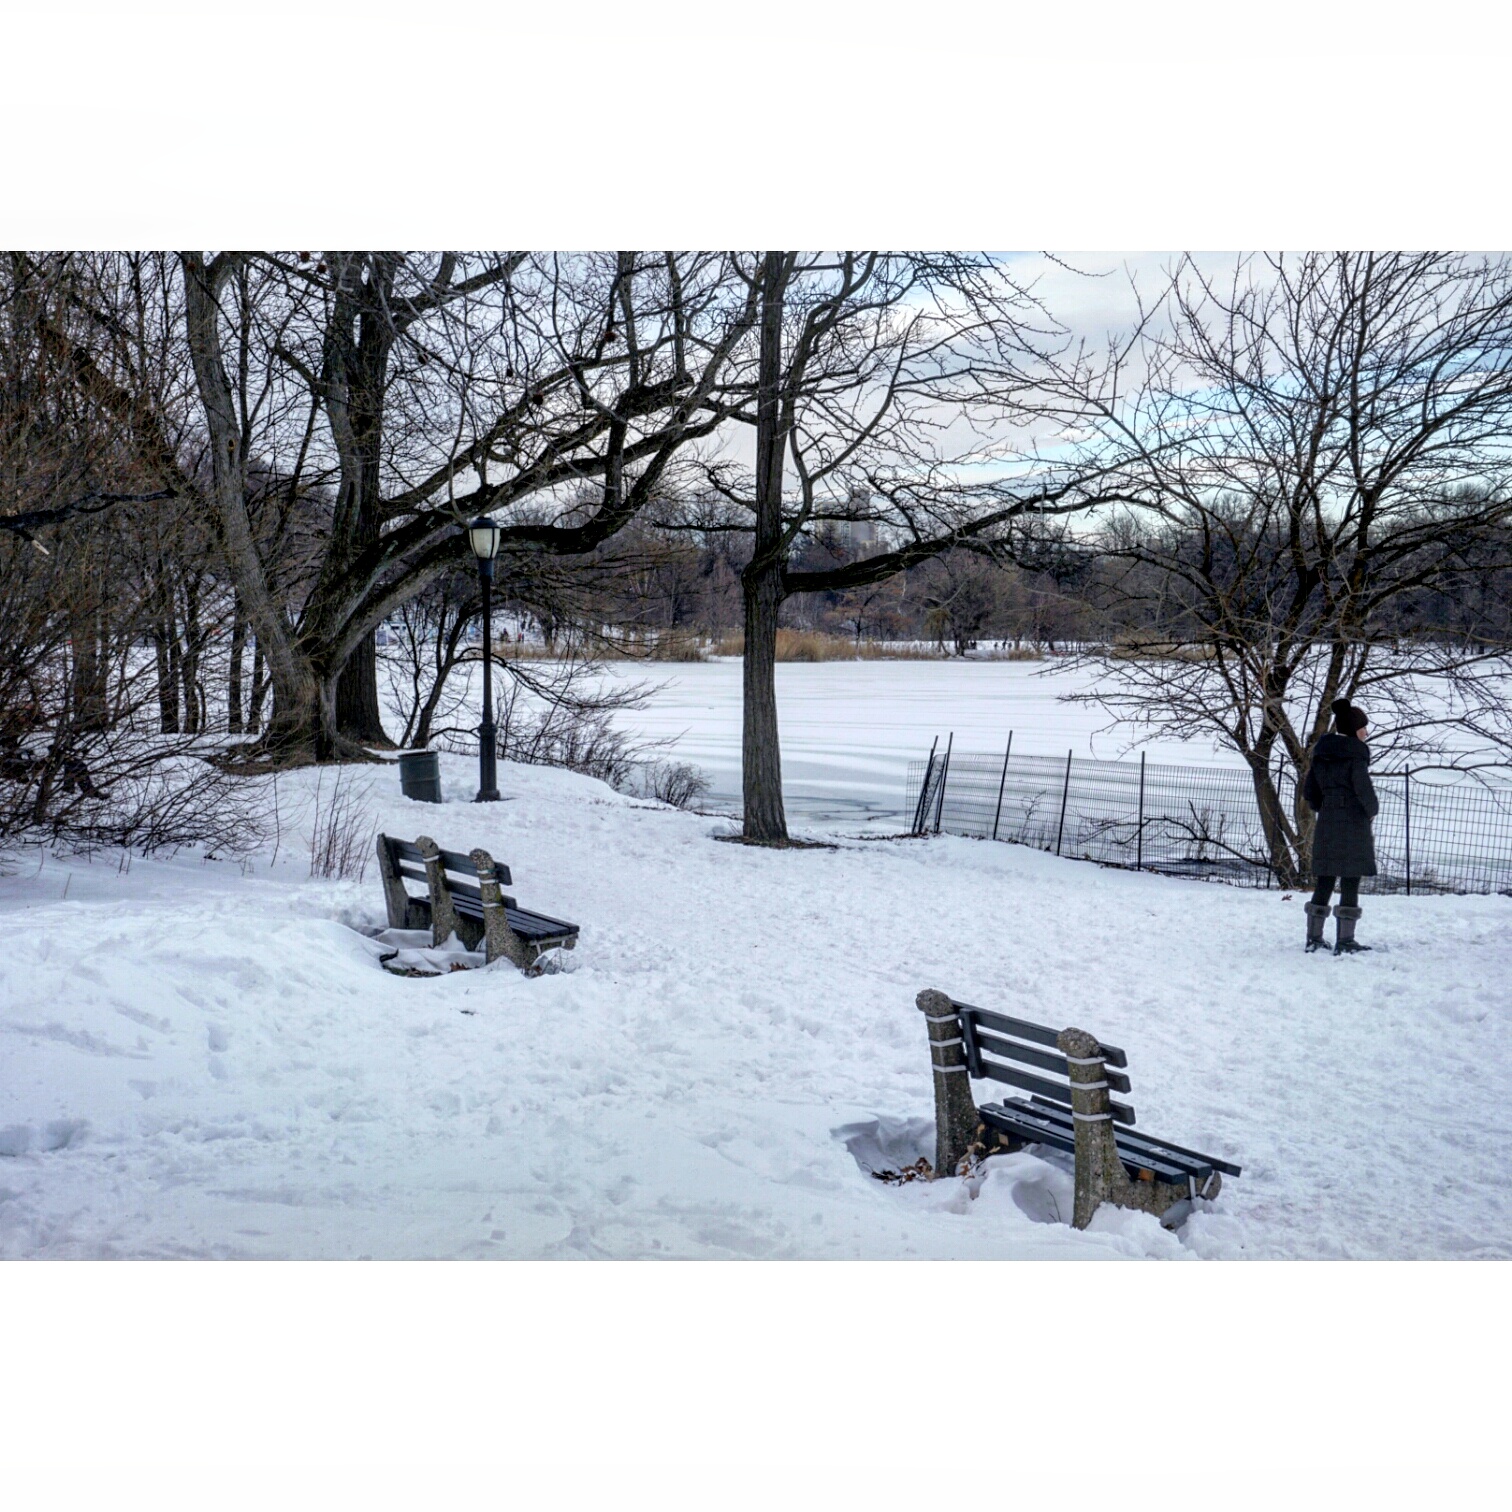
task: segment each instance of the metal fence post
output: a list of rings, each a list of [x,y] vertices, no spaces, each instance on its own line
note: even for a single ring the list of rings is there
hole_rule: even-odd
[[[944,801],[950,763],[951,752],[953,747],[953,731],[948,735],[947,750],[943,759],[939,795],[936,806],[934,826],[934,833],[939,835],[941,828]]]
[[[1068,757],[1063,788],[1063,794],[1057,838],[1056,851],[1057,856],[1061,855],[1062,842],[1069,787],[1069,779],[1074,748],[1068,751]]]
[[[1003,765],[992,833],[992,840],[997,840],[1004,791],[1014,732],[1010,731]]]
[[[924,832],[925,817],[936,748],[938,740],[937,735],[933,740],[921,785],[921,789],[915,812],[912,833],[916,835]]]
[[[1141,750],[1139,789],[1137,835],[1137,852],[1136,869],[1142,869],[1142,856],[1145,786],[1145,769],[1146,753]]]
[[[1412,890],[1411,857],[1411,769],[1407,767],[1404,771],[1406,863],[1406,893],[1410,898]]]

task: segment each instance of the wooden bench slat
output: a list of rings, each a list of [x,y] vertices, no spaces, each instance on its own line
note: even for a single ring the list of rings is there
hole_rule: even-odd
[[[528,939],[535,941],[573,938],[581,932],[579,926],[519,909],[506,909],[506,918],[515,932]]]
[[[1207,1154],[1176,1145],[1168,1140],[1142,1132],[1137,1133],[1116,1130],[1118,1139],[1136,1146],[1149,1146],[1174,1157],[1178,1156],[1202,1162],[1209,1168],[1238,1178],[1243,1172],[1240,1167]],[[1052,1111],[1063,1111],[1069,1116],[1069,1108],[1052,1106]],[[1044,1105],[1045,1099],[1035,1097],[1031,1099],[1034,1103]]]
[[[1169,1147],[1157,1137],[1132,1132],[1123,1128],[1115,1128],[1115,1141],[1121,1154],[1138,1156],[1160,1161],[1187,1174],[1205,1176],[1216,1168],[1209,1157]],[[1034,1097],[1030,1100],[1035,1111],[1066,1131],[1068,1136],[1074,1133],[1074,1124],[1070,1108],[1055,1105],[1040,1097]],[[1004,1104],[1010,1107],[1023,1107],[1022,1102],[1016,1100]]]
[[[572,923],[511,906],[505,906],[505,916],[510,928],[527,939],[564,938],[580,933],[580,927]],[[481,903],[472,899],[454,900],[458,913],[480,920],[484,914]]]
[[[1133,1137],[1124,1130],[1115,1128],[1115,1144],[1119,1157],[1133,1177],[1141,1170],[1151,1170],[1161,1180],[1182,1183],[1193,1177],[1204,1178],[1210,1173],[1211,1167],[1196,1161],[1178,1161],[1172,1157],[1165,1157],[1132,1142]],[[1044,1141],[1069,1152],[1074,1152],[1074,1127],[1068,1118],[1063,1121],[1049,1116],[1051,1110],[1032,1107],[1017,1099],[983,1109],[984,1117],[989,1110],[996,1114],[999,1124],[1012,1123],[1025,1132],[1018,1137],[1043,1133]]]
[[[981,1110],[984,1120],[993,1127],[1025,1142],[1042,1143],[1069,1153],[1075,1153],[1074,1131],[1046,1117],[1041,1117],[1028,1105],[1021,1103],[1004,1103],[984,1106]],[[1183,1184],[1196,1175],[1206,1175],[1207,1171],[1195,1171],[1139,1150],[1127,1148],[1120,1134],[1115,1132],[1115,1140],[1119,1157],[1133,1178],[1142,1170],[1150,1170],[1161,1180]]]
[[[995,1080],[1033,1092],[1038,1092],[1054,1099],[1065,1095],[1067,1084],[1058,1084],[1037,1076],[991,1062],[983,1062],[980,1067],[983,1078]],[[1133,1107],[1109,1099],[1109,1107],[1115,1122],[1132,1125],[1137,1121]]]
[[[1069,1065],[1063,1055],[1050,1053],[977,1030],[975,1037],[981,1051],[1006,1057],[1066,1076],[1069,1084]],[[1104,1073],[1111,1089],[1127,1094],[1132,1090],[1127,1074],[1110,1068]]]
[[[455,873],[465,878],[476,879],[478,875],[477,868],[469,855],[442,850],[439,855],[443,865],[449,873]],[[512,879],[509,869],[505,864],[495,861],[494,866],[496,880],[504,887],[512,885]]]
[[[412,876],[422,881],[426,880],[425,859],[418,847],[412,843],[386,837],[402,874]],[[456,873],[465,878],[476,878],[478,872],[469,855],[442,849],[440,853],[440,859],[445,870],[449,873]],[[512,886],[512,879],[507,866],[495,861],[495,875],[501,886]],[[403,863],[413,863],[419,871],[409,871]]]
[[[963,1003],[955,1002],[954,1006],[963,1013],[971,1013],[983,1026],[1054,1049],[1058,1048],[1058,1031],[1048,1027]],[[1127,1057],[1123,1049],[1100,1043],[1100,1049],[1106,1064],[1120,1068],[1127,1068]]]
[[[481,891],[478,884],[455,880],[448,877],[447,889],[454,897],[461,896],[476,900],[481,898]],[[428,886],[428,877],[423,868],[411,869],[406,862],[400,865],[399,870],[401,876]]]

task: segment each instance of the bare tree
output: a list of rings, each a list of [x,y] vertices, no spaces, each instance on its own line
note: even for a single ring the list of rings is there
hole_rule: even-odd
[[[1512,462],[1512,269],[1504,259],[1454,255],[1314,253],[1240,260],[1221,283],[1184,259],[1129,338],[1101,355],[1082,349],[1052,358],[1042,396],[1045,412],[1078,433],[1077,457],[1116,478],[1125,503],[1084,546],[1103,554],[1104,604],[1125,627],[1117,645],[1097,654],[1097,703],[1147,729],[1206,730],[1244,756],[1253,779],[1273,866],[1290,883],[1304,874],[1310,853],[1312,811],[1283,790],[1305,770],[1335,697],[1358,699],[1370,710],[1375,752],[1446,758],[1445,738],[1454,724],[1475,732],[1491,753],[1512,749],[1504,692],[1507,612],[1484,605],[1471,630],[1448,606],[1505,590]]]
[[[223,773],[199,759],[204,682],[191,661],[177,667],[174,689],[195,699],[192,732],[165,740],[157,709],[163,688],[153,658],[142,651],[154,623],[158,587],[136,569],[135,545],[147,539],[170,540],[183,497],[146,484],[159,473],[156,445],[132,420],[133,353],[104,342],[88,311],[106,260],[92,256],[15,254],[0,271],[0,840],[61,840],[74,845],[121,844],[147,849],[197,842],[245,844],[256,839],[257,795],[251,787],[234,791]]]
[[[957,655],[963,656],[976,647],[981,636],[988,631],[1002,611],[1008,580],[1004,568],[981,554],[957,551],[943,554],[924,568],[926,620],[942,647],[948,637]]]
[[[807,254],[769,251],[732,257],[733,274],[749,287],[757,307],[757,332],[741,374],[737,418],[755,429],[755,468],[748,478],[731,462],[711,466],[708,481],[732,511],[722,528],[748,532],[752,550],[744,571],[743,766],[744,836],[755,843],[786,844],[774,671],[779,611],[796,594],[850,590],[884,580],[953,547],[993,551],[1011,522],[1025,515],[1070,512],[1088,505],[1090,481],[1040,458],[1032,473],[1011,470],[1002,430],[1028,382],[1026,329],[1044,337],[1048,316],[987,256],[861,252]],[[792,563],[797,541],[826,522],[872,522],[891,546],[833,567],[805,571]]]
[[[187,340],[210,441],[211,490],[226,560],[242,609],[266,653],[275,711],[263,745],[284,760],[360,754],[379,735],[369,642],[377,625],[467,552],[459,524],[482,510],[503,515],[505,555],[585,555],[613,537],[666,485],[683,448],[717,428],[726,413],[718,385],[749,321],[750,294],[721,280],[722,259],[702,254],[597,254],[571,258],[517,254],[328,254],[324,257],[182,253]],[[311,588],[297,606],[281,600],[268,578],[246,502],[253,441],[287,459],[301,442],[299,428],[268,423],[245,402],[226,353],[244,298],[261,311],[253,391],[277,393],[283,381],[300,386],[324,422],[323,446],[338,484],[335,512]],[[586,488],[596,491],[592,509],[580,508]]]

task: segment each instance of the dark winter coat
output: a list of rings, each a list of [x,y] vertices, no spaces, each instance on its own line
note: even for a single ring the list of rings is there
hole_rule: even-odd
[[[1319,739],[1304,786],[1304,798],[1317,813],[1312,855],[1312,869],[1316,876],[1357,877],[1377,875],[1371,824],[1380,807],[1368,772],[1369,749],[1359,738],[1330,733]]]

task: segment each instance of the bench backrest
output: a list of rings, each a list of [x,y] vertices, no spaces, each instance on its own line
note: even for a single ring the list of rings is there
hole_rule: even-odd
[[[1070,1109],[1070,1065],[1057,1047],[1058,1034],[1052,1028],[952,1000],[961,1022],[963,1046],[970,1075],[978,1079],[991,1079],[1035,1093],[1035,1100]],[[1116,1047],[1098,1044],[1110,1092],[1130,1093],[1126,1052]],[[1116,1122],[1132,1126],[1136,1121],[1133,1107],[1110,1098],[1109,1107]]]
[[[448,877],[447,887],[450,892],[481,901],[481,890],[478,884],[478,869],[469,855],[442,849],[439,854],[442,865]],[[387,836],[379,836],[387,847],[395,874],[428,885],[428,880],[423,853],[415,844]],[[501,888],[511,886],[512,878],[508,866],[495,861],[494,866],[495,878]]]

